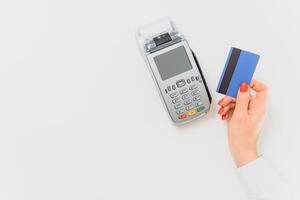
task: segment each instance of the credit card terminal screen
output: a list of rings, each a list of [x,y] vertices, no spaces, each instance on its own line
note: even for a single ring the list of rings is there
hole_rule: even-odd
[[[182,73],[192,69],[192,66],[190,62],[186,52],[183,46],[181,46],[177,48],[155,57],[154,58],[155,64],[156,64],[161,77],[163,81]]]

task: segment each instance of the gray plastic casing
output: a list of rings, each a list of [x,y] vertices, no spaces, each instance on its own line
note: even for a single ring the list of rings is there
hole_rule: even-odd
[[[166,33],[166,29],[162,31],[147,37],[148,38],[144,39],[140,30],[137,34],[137,39],[140,49],[152,76],[154,80],[159,91],[160,96],[171,119],[175,124],[180,125],[185,124],[196,119],[201,117],[208,113],[210,109],[211,99],[209,92],[204,79],[200,71],[201,70],[193,53],[183,35],[178,32],[175,28],[173,22],[168,18],[163,20],[165,24],[167,20],[171,27],[167,31],[172,37],[172,41],[163,44],[159,46],[155,46],[153,43],[153,38],[158,36],[158,35]],[[155,57],[177,48],[183,46],[191,63],[192,69],[177,75],[163,81],[159,72],[156,64],[154,60]],[[204,109],[191,116],[187,115],[186,119],[179,119],[178,109],[175,109],[175,104],[172,102],[174,98],[169,96],[175,92],[178,92],[179,98],[181,98],[180,91],[186,88],[191,92],[189,87],[196,84],[199,91],[198,93],[201,97],[201,102]],[[183,79],[186,82],[185,86],[178,88],[174,90],[169,91],[167,90],[168,86],[176,85],[176,82]],[[199,79],[191,82],[189,85],[186,80],[192,77],[198,77]],[[184,112],[183,113],[187,114],[189,110],[186,110],[186,106],[183,105],[183,108],[179,109]],[[191,96],[193,106],[196,103]],[[185,101],[181,99],[182,105]],[[192,107],[195,109],[198,107],[194,106]]]

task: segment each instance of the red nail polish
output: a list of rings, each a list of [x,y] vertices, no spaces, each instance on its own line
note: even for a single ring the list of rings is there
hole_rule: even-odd
[[[223,97],[220,101],[219,99],[218,105],[222,105],[221,104],[223,100]]]
[[[247,83],[243,82],[240,87],[240,92],[247,92],[248,91],[248,87]]]
[[[222,115],[222,120],[225,120],[227,115],[225,114],[226,115]]]
[[[224,108],[222,107],[221,107],[218,112],[218,114],[221,114],[223,112]]]

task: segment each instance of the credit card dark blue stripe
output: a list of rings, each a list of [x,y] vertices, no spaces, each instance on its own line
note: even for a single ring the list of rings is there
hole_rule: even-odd
[[[221,79],[223,80],[222,83],[219,88],[219,92],[225,94],[226,94],[227,91],[232,77],[236,66],[240,55],[241,54],[241,50],[236,48],[233,48],[231,52],[230,58],[228,62],[227,67],[224,74],[223,73],[223,77],[226,77],[225,79],[223,78]]]
[[[231,48],[231,49],[224,68],[217,88],[217,92],[229,96],[236,98],[241,82],[245,82],[249,85],[251,81],[260,56],[256,54],[236,48]]]

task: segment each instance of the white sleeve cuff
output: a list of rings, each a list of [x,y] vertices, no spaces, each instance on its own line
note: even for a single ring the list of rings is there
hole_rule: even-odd
[[[250,199],[279,200],[285,199],[286,200],[290,199],[290,188],[285,180],[265,156],[262,156],[257,159],[237,169],[238,175],[242,185],[244,185],[247,195]]]

